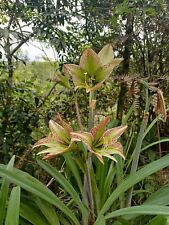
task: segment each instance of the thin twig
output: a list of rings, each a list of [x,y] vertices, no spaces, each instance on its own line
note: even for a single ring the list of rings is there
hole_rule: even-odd
[[[56,81],[53,85],[51,89],[50,89],[48,93],[45,97],[41,103],[38,107],[39,108],[43,105],[53,91],[58,83],[58,81]]]
[[[51,180],[47,183],[46,187],[48,187],[53,183],[54,179],[55,178],[51,178]]]

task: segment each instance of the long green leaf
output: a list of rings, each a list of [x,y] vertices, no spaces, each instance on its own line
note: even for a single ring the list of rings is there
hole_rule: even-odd
[[[104,165],[100,163],[101,162],[97,160],[96,162],[96,166],[97,170],[96,173],[96,177],[99,182],[98,183],[98,188],[100,192],[101,197],[102,196],[105,190],[104,191],[104,186],[106,178],[107,172],[108,174],[109,165],[109,161],[108,159],[104,159]]]
[[[7,179],[3,178],[2,181],[0,192],[0,224],[3,224],[3,221],[5,217],[6,209],[6,202],[8,197],[9,185],[9,181]],[[7,170],[10,170],[13,166],[14,165],[15,157],[13,156],[9,162],[7,166]]]
[[[137,171],[141,149],[144,137],[144,133],[147,126],[148,120],[148,114],[150,102],[151,101],[149,97],[148,90],[146,87],[146,101],[144,113],[146,115],[144,115],[141,123],[140,126],[139,134],[138,134],[136,143],[133,154],[133,158],[131,167],[130,171],[130,175],[135,174],[136,170]],[[126,206],[131,206],[131,203],[133,191],[133,187],[131,187],[127,194],[126,201]]]
[[[57,215],[55,210],[52,205],[43,200],[39,198],[37,198],[36,197],[35,202],[40,209],[43,214],[46,218],[50,224],[51,225],[60,225],[58,216]]]
[[[53,167],[49,164],[44,161],[37,160],[38,164],[48,173],[60,183],[64,189],[65,190],[71,195],[73,199],[78,205],[82,213],[82,214],[87,212],[85,211],[87,210],[83,204],[78,194],[70,183],[71,182],[68,182],[64,176]]]
[[[65,219],[63,216],[59,216],[59,219],[62,225],[73,225],[71,223],[66,220]]]
[[[128,120],[133,112],[134,106],[134,102],[129,109],[126,115],[125,116],[122,120],[122,125],[126,125]]]
[[[148,145],[141,149],[143,150],[140,151],[144,151],[153,146],[163,142],[169,142],[169,138],[164,138],[162,139],[161,139]]]
[[[155,217],[151,220],[148,222],[149,223],[145,225],[169,225],[169,217],[165,216],[157,216]]]
[[[144,203],[144,205],[161,205],[166,206],[164,205],[169,205],[169,185],[168,185],[166,186],[165,186],[161,188],[155,192],[151,195],[150,196]]]
[[[19,187],[14,187],[11,192],[11,193],[8,205],[6,218],[5,223],[5,225],[18,225],[19,223],[19,217],[20,201],[20,187],[18,186]]]
[[[5,166],[5,165],[0,164],[0,176],[4,177],[14,183],[21,186],[24,189],[45,200],[50,203],[54,205],[64,213],[69,218],[75,223],[73,224],[79,225],[79,222],[73,213],[57,196],[44,185],[35,178],[30,175],[27,173],[22,171],[15,168],[14,167],[12,171],[8,171]]]
[[[137,183],[142,180],[146,177],[156,172],[161,169],[165,168],[165,167],[169,166],[169,156],[167,155],[153,162],[152,162],[145,166],[134,174],[131,175],[119,185],[106,201],[99,214],[97,220],[95,224],[99,225],[100,217],[102,215],[106,212],[107,212],[113,203],[119,196],[130,188]]]
[[[79,171],[79,169],[78,169],[76,164],[74,160],[71,155],[71,153],[68,153],[64,155],[64,157],[66,161],[66,163],[70,169],[77,183],[80,190],[81,194],[83,194],[83,187],[81,177]]]
[[[27,221],[31,222],[31,224],[36,225],[51,225],[46,219],[39,209],[35,206],[37,205],[30,204],[30,202],[28,201],[26,202],[21,202],[20,209],[20,216],[26,220]]]
[[[116,174],[117,186],[121,184],[123,182],[124,178],[123,170],[124,166],[124,164],[121,157],[117,156],[117,162],[115,166],[116,168]],[[120,195],[119,198],[120,208],[123,208],[125,204],[125,200],[124,193]]]
[[[164,206],[169,205],[169,186],[167,186],[169,185],[165,186],[161,188],[149,196],[147,200],[142,204],[144,205],[159,205]],[[131,215],[126,217],[128,218],[126,219],[130,220],[134,219],[139,215]]]
[[[95,174],[93,170],[93,167],[91,170],[91,181],[93,193],[94,202],[95,202],[96,213],[98,214],[98,213],[100,209],[100,193],[98,188]]]
[[[29,222],[24,219],[20,217],[19,224],[24,225],[30,225],[30,222]]]
[[[109,195],[111,188],[116,172],[114,169],[114,162],[112,161],[110,165],[109,170],[107,174],[104,186],[104,191],[101,197],[101,200],[103,204],[104,204],[106,200],[108,195]]]
[[[160,120],[160,118],[161,114],[160,116],[156,117],[149,125],[145,131],[143,136],[143,140],[145,137],[156,123]]]
[[[148,205],[141,205],[143,206],[139,206],[129,207],[117,210],[110,213],[105,216],[105,219],[108,219],[120,216],[127,215],[136,215],[134,214],[143,215],[169,215],[169,207],[167,206]]]

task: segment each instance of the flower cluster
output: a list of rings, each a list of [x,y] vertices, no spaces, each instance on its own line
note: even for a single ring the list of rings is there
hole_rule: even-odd
[[[79,150],[75,142],[83,142],[87,149],[94,154],[95,154],[98,159],[104,164],[103,156],[111,159],[115,161],[117,160],[111,155],[118,154],[124,158],[123,149],[121,143],[116,140],[124,133],[128,126],[121,126],[114,128],[106,130],[106,126],[111,118],[107,117],[96,126],[89,131],[91,132],[74,132],[72,128],[67,123],[63,121],[60,115],[57,116],[58,121],[56,122],[52,120],[49,121],[49,127],[51,131],[48,137],[42,139],[37,142],[34,146],[34,148],[40,146],[46,146],[46,149],[39,152],[38,154],[48,154],[44,158],[46,159],[71,151]]]

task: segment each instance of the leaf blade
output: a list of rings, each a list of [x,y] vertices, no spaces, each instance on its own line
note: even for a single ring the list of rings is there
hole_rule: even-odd
[[[137,206],[129,207],[117,210],[106,215],[105,218],[108,219],[113,218],[118,216],[129,215],[137,215],[135,214],[142,215],[169,215],[169,207],[167,206],[150,205],[145,205],[147,206],[141,205],[143,206]]]
[[[130,188],[137,183],[146,177],[156,172],[161,169],[165,168],[165,167],[169,166],[169,155],[168,155],[161,158],[160,159],[150,163],[135,173],[131,175],[122,182],[115,190],[110,196],[105,203],[101,210],[95,223],[95,225],[98,225],[100,220],[100,216],[104,214],[110,207],[112,204],[119,196]]]
[[[3,221],[5,216],[6,206],[6,202],[8,197],[9,185],[9,181],[4,178],[3,178],[1,187],[0,192],[0,204],[1,202],[0,207],[0,224],[3,224]],[[15,157],[14,155],[9,162],[7,166],[7,169],[10,169],[8,170],[12,169],[13,165],[14,165]]]
[[[4,165],[0,164],[0,176],[4,177],[14,183],[21,186],[24,189],[32,193],[41,198],[54,205],[63,212],[64,212],[65,215],[75,223],[73,224],[79,225],[79,222],[75,216],[72,212],[57,196],[44,185],[39,181],[30,175],[26,173],[15,168],[11,171],[6,170],[6,168]]]
[[[5,225],[18,225],[19,223],[19,217],[20,201],[20,187],[18,186],[12,189],[8,205],[6,219],[5,221]]]

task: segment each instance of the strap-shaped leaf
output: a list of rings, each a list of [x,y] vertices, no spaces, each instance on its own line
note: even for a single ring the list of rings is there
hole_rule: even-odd
[[[135,214],[140,215],[169,215],[169,207],[167,206],[148,205],[141,205],[143,206],[139,206],[129,207],[117,210],[110,213],[105,216],[105,219],[108,219],[120,216],[127,215],[137,215]]]
[[[153,162],[152,162],[145,166],[134,174],[131,175],[118,186],[110,196],[105,203],[101,210],[95,223],[95,225],[99,225],[100,220],[100,216],[106,213],[116,199],[118,199],[120,195],[126,191],[134,185],[145,178],[154,173],[168,166],[169,166],[169,156],[167,155]]]
[[[20,187],[18,186],[16,187],[14,187],[11,192],[10,198],[8,204],[7,213],[5,223],[5,225],[18,225],[19,223],[19,217],[20,201]]]
[[[6,202],[8,197],[9,185],[9,181],[5,178],[3,178],[2,181],[0,192],[0,224],[3,224],[4,216],[5,218],[6,208]],[[9,162],[7,166],[7,170],[8,170],[12,169],[14,164],[15,158],[15,156],[13,156]]]
[[[39,208],[50,224],[51,225],[60,225],[59,219],[57,215],[56,211],[52,205],[43,200],[39,198],[37,198],[36,197],[35,202]]]
[[[149,223],[145,225],[169,225],[169,216],[157,216],[155,217],[151,220],[148,222]]]
[[[7,170],[5,165],[0,164],[0,176],[4,177],[14,183],[21,186],[24,189],[28,191],[54,205],[59,209],[70,219],[77,225],[80,225],[79,221],[77,219],[73,213],[57,196],[38,180],[27,173],[22,171],[15,168],[14,167],[12,171],[9,171]]]
[[[161,205],[166,206],[164,205],[169,205],[169,185],[167,185],[163,187],[157,190],[157,191],[150,195],[150,196],[144,203],[144,205],[148,205],[152,204],[153,205]]]
[[[73,200],[77,203],[82,213],[86,213],[86,209],[81,200],[78,193],[75,190],[69,181],[67,181],[67,180],[62,174],[49,164],[47,162],[43,161],[37,160],[38,164],[57,181],[61,184],[64,189],[65,190],[71,195]]]
[[[21,201],[20,208],[20,217],[25,219],[25,220],[30,222],[31,224],[36,225],[53,225],[49,223],[48,222],[45,217],[37,206],[37,205],[34,204],[27,200],[25,203],[25,201]],[[57,223],[55,224],[57,225]]]

